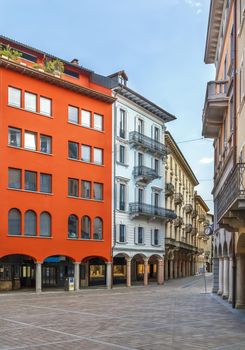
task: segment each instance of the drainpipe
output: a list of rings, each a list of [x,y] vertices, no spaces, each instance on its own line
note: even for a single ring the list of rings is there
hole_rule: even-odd
[[[236,87],[237,81],[237,0],[234,0],[234,22],[233,26],[234,30],[234,46],[233,44],[234,51],[233,55],[234,59],[234,69],[233,86],[233,90],[234,112],[234,127],[233,142],[234,152],[233,165],[233,169],[235,169],[237,161],[237,129],[236,131],[237,125],[237,117],[236,113],[237,107],[237,85]],[[232,233],[233,237],[232,254],[233,264],[232,268],[233,268],[232,294],[232,308],[235,308],[236,302],[236,265],[235,244],[235,232]]]

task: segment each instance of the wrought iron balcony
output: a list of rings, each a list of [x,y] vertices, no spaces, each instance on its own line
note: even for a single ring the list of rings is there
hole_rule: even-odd
[[[168,196],[172,196],[174,193],[174,185],[171,183],[166,183],[165,188],[165,195]]]
[[[174,196],[174,200],[175,204],[182,204],[183,200],[183,195],[180,193],[175,193]]]
[[[217,209],[217,221],[220,222],[224,218],[230,216],[229,212],[239,211],[240,214],[244,214],[245,208],[245,163],[238,163],[235,168],[227,177],[227,179],[220,191],[215,199],[215,205]]]
[[[206,215],[204,214],[198,214],[198,221],[201,222],[205,222],[206,218]]]
[[[147,204],[145,203],[135,202],[133,203],[129,203],[129,212],[131,216],[131,218],[133,218],[137,216],[144,216],[153,218],[168,219],[174,220],[177,217],[174,211],[167,209]]]
[[[174,225],[175,227],[179,227],[183,225],[183,218],[179,216],[178,215],[174,221]]]
[[[135,168],[134,166],[133,174],[137,182],[141,182],[148,183],[155,179],[156,179],[160,177],[155,169],[150,168],[145,166],[136,166]]]
[[[185,232],[187,233],[191,233],[193,229],[193,228],[192,224],[186,224],[185,227]]]
[[[207,85],[205,101],[203,113],[203,128],[202,133],[204,137],[214,138],[218,137],[219,132],[221,125],[223,122],[223,118],[224,114],[228,107],[228,103],[229,99],[227,96],[226,91],[227,81],[210,81]]]
[[[137,148],[143,149],[145,151],[155,155],[161,158],[163,158],[167,156],[167,151],[166,146],[162,143],[136,131],[132,131],[129,135],[129,143],[133,146]]]
[[[184,207],[186,213],[188,214],[192,212],[193,211],[193,207],[192,204],[186,204]]]

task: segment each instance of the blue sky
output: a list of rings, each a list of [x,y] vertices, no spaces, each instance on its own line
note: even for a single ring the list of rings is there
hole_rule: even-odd
[[[205,65],[203,61],[210,0],[74,0],[70,1],[58,0],[21,0],[1,0],[1,10],[0,33],[14,39],[66,59],[79,58],[80,64],[101,74],[107,75],[124,68],[129,77],[128,85],[173,114],[177,116],[177,121],[167,124],[167,128],[171,131],[177,142],[201,137],[201,119],[207,80],[214,79],[214,72],[213,67]],[[179,143],[181,149],[199,180],[210,180],[213,176],[213,158],[212,141],[202,141]],[[204,199],[211,200],[212,181],[201,181],[197,189]],[[212,201],[207,201],[208,206],[212,209]]]

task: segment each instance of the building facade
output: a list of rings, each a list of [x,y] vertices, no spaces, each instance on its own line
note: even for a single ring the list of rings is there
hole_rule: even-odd
[[[215,80],[207,84],[207,88],[203,114],[203,136],[214,139],[214,150],[215,158],[213,195],[214,199],[214,270],[214,278],[213,291],[232,302],[233,307],[245,307],[245,214],[244,157],[244,147],[245,141],[244,126],[245,110],[244,106],[245,94],[244,54],[245,40],[244,36],[245,6],[244,0],[218,1],[212,0],[210,6],[210,10],[206,44],[205,59],[205,64],[214,64],[216,69]]]
[[[67,277],[75,277],[75,289],[90,285],[111,283],[111,250],[112,156],[112,107],[113,99],[108,78],[102,77],[80,66],[77,61],[66,62],[41,51],[0,36],[1,47],[0,68],[1,97],[0,102],[0,161],[1,165],[0,188],[0,210],[1,214],[0,239],[0,290],[6,290],[32,287],[39,291],[43,288],[63,287]]]
[[[114,195],[113,274],[114,283],[124,283],[129,286],[134,283],[143,283],[147,285],[149,281],[156,281],[160,284],[163,284],[164,268],[165,236],[165,220],[173,219],[175,215],[173,211],[165,209],[165,194],[164,190],[165,164],[167,154],[166,147],[164,143],[165,123],[175,119],[172,115],[137,93],[127,87],[127,77],[124,71],[109,76],[115,82],[114,95],[117,99],[114,106]]]
[[[174,220],[169,220],[166,224],[166,234],[165,245],[166,249],[165,258],[165,280],[193,275],[199,271],[199,262],[202,252],[199,248],[200,243],[198,237],[199,231],[199,217],[201,217],[198,199],[202,197],[196,195],[194,187],[198,185],[198,181],[178,146],[169,132],[165,133],[165,143],[169,153],[165,170],[165,206],[175,212],[178,217]]]

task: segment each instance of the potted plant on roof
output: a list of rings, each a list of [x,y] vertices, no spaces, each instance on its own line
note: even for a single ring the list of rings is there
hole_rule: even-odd
[[[50,60],[46,61],[45,66],[45,71],[49,73],[54,74],[56,76],[60,77],[63,72],[64,72],[64,66],[63,62],[58,59],[53,59],[55,60]]]
[[[38,70],[42,72],[44,72],[44,65],[38,63],[34,63],[32,66],[33,68]]]
[[[16,61],[19,57],[23,56],[22,55],[19,51],[15,50],[8,45],[6,46],[0,45],[0,54],[3,58],[8,59],[14,61]]]

